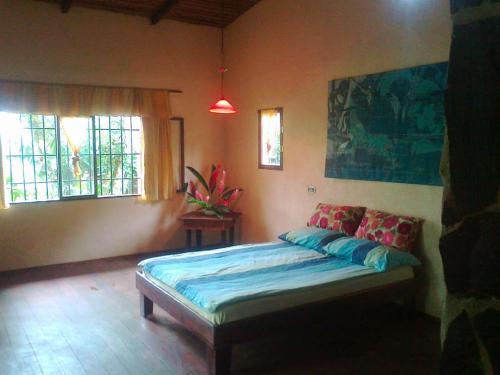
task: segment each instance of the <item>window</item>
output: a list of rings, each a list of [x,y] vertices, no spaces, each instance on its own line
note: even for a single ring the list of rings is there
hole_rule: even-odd
[[[185,180],[185,172],[184,153],[184,117],[173,117],[170,119],[171,133],[172,156],[173,162],[173,171],[175,182],[176,192],[186,192],[188,183]]]
[[[281,170],[283,169],[283,108],[275,108],[273,109],[264,109],[258,111],[259,125],[258,133],[259,135],[259,143],[258,152],[259,168]]]
[[[3,159],[6,194],[12,203],[114,196],[136,195],[141,193],[142,159],[141,149],[142,137],[142,123],[140,117],[119,116],[65,117],[29,114],[0,113],[0,132],[3,149]]]

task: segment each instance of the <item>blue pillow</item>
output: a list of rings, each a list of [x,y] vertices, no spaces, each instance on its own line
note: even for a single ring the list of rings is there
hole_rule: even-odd
[[[345,236],[345,234],[340,232],[325,229],[314,227],[305,227],[299,229],[290,231],[282,234],[278,237],[279,239],[309,248],[323,252],[322,248],[329,243],[334,240]]]
[[[322,248],[327,253],[342,259],[348,260],[354,263],[374,268],[378,271],[387,271],[404,265],[415,266],[421,265],[420,261],[410,253],[397,250],[391,247],[385,246],[378,242],[350,237],[346,237],[335,240]]]

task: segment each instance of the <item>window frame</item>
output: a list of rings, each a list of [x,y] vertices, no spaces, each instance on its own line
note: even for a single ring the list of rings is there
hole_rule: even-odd
[[[184,117],[175,116],[170,118],[170,122],[169,126],[173,126],[171,124],[177,122],[179,127],[179,143],[180,141],[179,150],[180,154],[179,161],[179,174],[178,178],[181,183],[181,187],[176,187],[176,193],[185,193],[187,190],[188,184],[185,180],[185,145],[184,122]]]
[[[63,191],[62,161],[62,150],[60,121],[63,116],[55,115],[56,135],[57,149],[58,179],[59,199],[50,201],[64,201],[81,200],[102,198],[97,195],[97,165],[96,142],[95,116],[87,116],[92,122],[92,131],[93,153],[93,168],[94,194],[79,195],[69,196],[64,196]],[[31,202],[17,202],[18,204],[25,203],[33,203]],[[87,118],[86,116],[74,116],[76,117]],[[46,202],[44,201],[33,201],[36,202]],[[114,196],[117,197],[123,197],[121,196]]]
[[[113,117],[116,116],[110,115],[74,116],[71,116],[49,115],[54,117],[54,121],[56,144],[56,152],[58,184],[58,199],[37,200],[27,201],[9,201],[10,205],[40,204],[49,203],[69,201],[74,201],[99,199],[110,199],[123,198],[138,197],[142,195],[141,193],[116,195],[105,195],[99,196],[97,193],[98,180],[97,160],[98,156],[97,152],[96,121],[96,117],[102,116]],[[68,196],[63,195],[62,165],[61,132],[60,121],[62,117],[78,117],[91,119],[92,125],[92,139],[93,145],[92,149],[93,155],[93,173],[94,193],[92,194]],[[31,124],[31,116],[40,114],[32,113],[19,113],[19,115],[29,115]],[[174,118],[177,119],[182,119],[182,134],[181,139],[183,143],[183,127],[184,123],[183,118]],[[184,148],[182,142],[182,163],[184,160]],[[130,115],[120,115],[115,117],[135,117]],[[23,181],[23,185],[27,182]],[[45,139],[44,141],[44,148],[45,146]],[[140,179],[142,182],[142,177]]]
[[[284,138],[283,107],[276,107],[272,108],[259,109],[257,112],[258,114],[258,169],[277,170],[282,171],[284,162],[283,159],[283,142]],[[280,165],[275,165],[263,164],[262,161],[262,112],[271,110],[275,111],[280,114]]]

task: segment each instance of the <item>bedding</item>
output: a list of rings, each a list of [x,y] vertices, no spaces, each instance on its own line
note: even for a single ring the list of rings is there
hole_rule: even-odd
[[[366,239],[379,242],[384,245],[391,246],[403,251],[413,251],[415,242],[422,223],[422,219],[409,216],[400,216],[385,212],[371,209],[367,209],[363,218],[354,236],[360,239]]]
[[[314,227],[306,227],[295,230],[292,230],[288,232],[281,234],[278,238],[284,241],[290,242],[299,245],[322,252],[323,247],[332,241],[345,236],[345,234],[337,231],[330,230]]]
[[[215,250],[164,256],[143,261],[139,265],[139,269],[148,279],[202,317],[217,325],[243,318],[324,299],[351,292],[406,279],[413,278],[412,267],[400,267],[390,272],[379,273],[375,268],[368,267],[287,242],[250,245],[245,245]]]
[[[420,261],[410,253],[401,251],[381,244],[381,243],[374,241],[359,239],[351,237],[345,237],[329,243],[322,249],[327,253],[342,259],[348,260],[355,264],[359,264],[374,268],[382,272],[406,265],[411,266],[417,266],[421,265]]]
[[[349,236],[353,236],[355,233],[363,217],[366,207],[346,206],[340,206],[332,204],[320,203],[316,207],[315,211],[307,223],[308,226],[313,226],[342,232]]]

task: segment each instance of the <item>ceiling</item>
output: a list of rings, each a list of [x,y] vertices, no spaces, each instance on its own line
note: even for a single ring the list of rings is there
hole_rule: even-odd
[[[105,10],[139,16],[147,17],[153,25],[164,19],[171,19],[184,22],[219,27],[224,27],[231,23],[237,18],[260,0],[40,0],[58,5],[63,13],[69,13],[73,7],[82,7]]]

